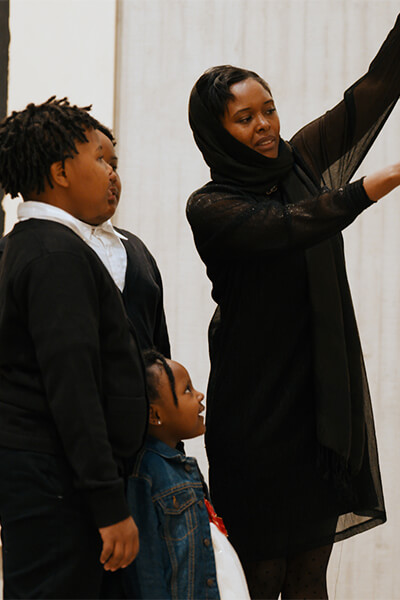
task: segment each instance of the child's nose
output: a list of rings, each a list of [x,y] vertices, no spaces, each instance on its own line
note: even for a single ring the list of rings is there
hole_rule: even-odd
[[[115,179],[116,175],[116,174],[113,167],[109,163],[105,163],[107,164],[107,168],[109,172],[108,174],[110,179],[113,180]]]

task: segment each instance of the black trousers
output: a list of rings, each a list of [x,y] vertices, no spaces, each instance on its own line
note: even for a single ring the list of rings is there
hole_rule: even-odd
[[[2,527],[4,594],[4,599],[50,599],[89,599],[102,597],[104,570],[99,561],[102,546],[101,538],[81,495],[73,486],[72,473],[67,463],[63,458],[40,453],[0,448],[0,518]],[[112,589],[113,585],[107,575],[107,589]]]

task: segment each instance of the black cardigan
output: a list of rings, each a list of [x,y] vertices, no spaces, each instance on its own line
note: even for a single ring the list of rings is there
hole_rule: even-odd
[[[123,300],[128,316],[134,327],[141,349],[155,348],[165,356],[170,358],[170,346],[163,303],[163,287],[160,273],[155,260],[143,242],[135,235],[123,229],[116,229],[128,239],[122,241],[127,253],[128,258],[124,290],[123,291]]]
[[[29,220],[17,224],[7,238],[0,269],[0,444],[5,447],[66,455],[76,477],[76,487],[83,491],[91,508],[97,526],[105,526],[126,518],[130,514],[125,499],[122,465],[124,459],[133,455],[142,445],[147,423],[147,403],[142,362],[137,344],[128,323],[120,294],[107,270],[89,246],[67,227],[50,221]]]

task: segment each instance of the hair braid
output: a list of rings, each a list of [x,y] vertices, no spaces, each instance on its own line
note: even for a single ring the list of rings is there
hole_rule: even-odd
[[[167,376],[169,381],[174,403],[177,407],[178,403],[175,387],[175,379],[173,373],[164,356],[154,349],[144,350],[143,357],[146,370],[146,378],[148,394],[150,402],[151,402],[158,398],[159,377],[156,377],[154,373],[151,369],[156,364],[160,369],[163,368]]]

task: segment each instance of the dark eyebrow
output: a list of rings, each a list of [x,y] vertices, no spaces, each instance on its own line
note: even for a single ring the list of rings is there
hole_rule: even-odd
[[[103,146],[100,144],[96,149],[96,151],[103,150]]]
[[[246,107],[241,109],[240,109],[233,114],[232,117],[234,117],[238,115],[239,113],[251,110],[251,107]],[[264,102],[264,105],[266,105],[270,103],[274,103],[274,101],[275,100],[271,99]]]

